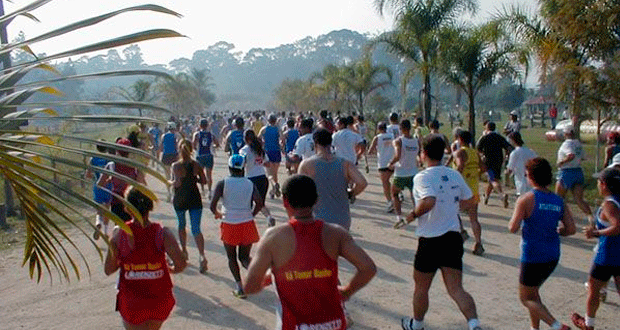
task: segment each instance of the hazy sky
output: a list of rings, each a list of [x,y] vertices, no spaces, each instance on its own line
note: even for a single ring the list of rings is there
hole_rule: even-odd
[[[79,31],[62,38],[57,38],[53,43],[47,42],[32,45],[33,50],[50,54],[85,44],[147,29],[169,28],[189,37],[156,41],[149,41],[139,44],[148,63],[167,63],[172,59],[191,56],[196,49],[203,49],[219,41],[226,41],[235,44],[237,50],[246,51],[254,47],[268,48],[291,42],[310,36],[314,37],[339,29],[348,29],[360,32],[378,33],[392,28],[392,18],[388,15],[381,17],[375,9],[373,0],[318,0],[308,1],[286,0],[231,0],[227,1],[199,0],[55,0],[32,13],[42,21],[37,23],[20,16],[8,27],[10,40],[21,30],[31,37],[54,28],[63,26],[83,18],[134,5],[150,3],[161,5],[182,14],[184,18],[145,12],[121,15],[93,28]],[[477,18],[487,16],[502,4],[521,3],[533,8],[537,0],[479,0],[480,8]],[[5,2],[5,9],[7,13],[28,3],[26,0],[14,0],[13,4]]]

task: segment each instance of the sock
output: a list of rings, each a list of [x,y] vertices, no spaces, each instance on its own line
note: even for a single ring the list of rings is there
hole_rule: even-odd
[[[103,218],[102,215],[98,214],[96,216],[96,225],[101,225],[105,222],[103,222]]]
[[[594,327],[595,325],[595,318],[593,317],[589,317],[587,314],[585,317],[585,325],[590,327]]]
[[[401,221],[401,215],[396,215],[396,219],[398,223],[399,222]]]
[[[242,283],[240,282],[235,282],[237,283],[238,291],[242,291],[241,292],[243,291],[242,287]]]
[[[562,325],[559,321],[556,320],[551,326],[552,329],[557,330],[561,329]]]
[[[479,327],[480,323],[478,319],[477,318],[473,318],[469,320],[468,321],[468,325],[470,330],[472,330],[477,327]]]

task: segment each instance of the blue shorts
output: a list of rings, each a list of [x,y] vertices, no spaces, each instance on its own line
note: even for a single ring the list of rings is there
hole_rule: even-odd
[[[490,182],[497,181],[501,181],[501,166],[500,164],[500,168],[493,167],[489,167],[487,168],[487,172],[489,179]]]
[[[212,154],[203,154],[205,155],[200,155],[196,157],[196,160],[203,168],[212,169],[214,165],[213,156]]]
[[[557,176],[558,180],[565,189],[570,190],[576,185],[584,185],[584,177],[583,172],[581,168],[570,168],[568,169],[560,169]]]
[[[189,215],[192,235],[195,236],[201,233],[201,227],[200,229],[201,224],[202,208],[195,209],[191,209],[187,211],[189,211]],[[178,230],[185,230],[186,224],[185,212],[188,210],[175,210],[178,220]]]
[[[281,154],[280,150],[266,150],[266,155],[269,162],[274,163],[280,163],[281,161]]]
[[[111,201],[112,195],[107,191],[95,185],[93,188],[93,199],[96,203],[101,204],[109,204]],[[110,183],[106,189],[111,190],[111,184]]]

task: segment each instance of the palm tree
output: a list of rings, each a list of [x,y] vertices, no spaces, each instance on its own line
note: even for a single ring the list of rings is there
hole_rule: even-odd
[[[139,117],[111,115],[71,116],[57,113],[53,108],[65,106],[132,109],[139,108],[168,112],[165,108],[142,102],[97,101],[81,100],[34,102],[28,102],[31,96],[40,93],[61,94],[53,85],[63,81],[79,79],[101,79],[109,77],[143,75],[162,76],[167,74],[150,70],[138,70],[106,72],[60,77],[52,79],[22,83],[21,79],[32,70],[46,70],[59,74],[49,63],[53,61],[152,39],[182,36],[172,30],[156,29],[124,35],[106,41],[98,41],[54,54],[36,57],[31,49],[40,41],[52,40],[56,37],[88,27],[94,26],[100,22],[128,12],[147,11],[179,16],[177,13],[157,5],[143,5],[126,8],[76,22],[29,39],[12,43],[1,43],[0,56],[23,50],[33,55],[31,61],[10,67],[6,62],[0,74],[0,174],[8,181],[21,205],[25,219],[26,237],[23,263],[28,265],[31,276],[40,280],[45,271],[52,277],[52,270],[57,271],[60,277],[69,280],[71,272],[80,279],[80,269],[74,258],[81,258],[89,271],[88,265],[79,248],[59,222],[65,221],[85,234],[84,225],[90,226],[89,233],[94,227],[84,213],[84,206],[97,209],[125,230],[130,230],[118,217],[101,207],[90,198],[84,196],[83,192],[55,182],[53,177],[57,176],[72,182],[86,182],[78,173],[91,166],[84,164],[83,157],[102,156],[90,148],[86,149],[78,148],[78,143],[93,145],[97,143],[150,157],[148,153],[133,148],[119,146],[112,143],[103,143],[71,133],[65,134],[29,131],[28,127],[20,129],[20,125],[33,119],[62,123],[87,123],[137,121]],[[34,19],[33,11],[42,7],[53,0],[35,0],[21,8],[0,17],[0,25],[10,24],[16,16],[22,16]],[[106,154],[107,159],[139,168],[165,183],[165,176],[130,159]],[[121,178],[136,186],[154,200],[156,196],[144,186],[110,171],[102,170],[107,174]],[[137,220],[141,221],[139,213],[124,200],[124,204]],[[101,251],[91,239],[92,244],[102,257]],[[142,117],[142,121],[154,121]],[[56,164],[61,167],[57,168],[51,165]]]
[[[205,108],[207,108],[215,102],[215,95],[208,89],[215,85],[209,82],[211,78],[208,74],[208,69],[200,69],[192,68],[190,73],[190,77]]]
[[[460,89],[467,95],[469,104],[469,116],[468,129],[475,137],[475,97],[482,88],[489,85],[500,75],[519,78],[518,64],[526,64],[526,55],[500,30],[498,25],[490,23],[475,27],[457,27],[447,28],[442,31],[441,60],[441,65],[438,66],[440,75],[449,83]]]
[[[145,102],[150,103],[154,101],[158,96],[153,94],[151,87],[153,82],[141,79],[139,79],[131,85],[130,85],[129,89],[118,87],[114,88],[113,93],[118,94],[126,100],[138,102]],[[138,108],[139,117],[143,117],[142,108]]]
[[[423,85],[421,89],[423,110],[423,116],[425,123],[429,123],[431,116],[431,75],[436,69],[438,54],[438,49],[440,44],[439,33],[442,27],[452,24],[463,12],[475,12],[477,5],[477,0],[375,0],[375,4],[382,15],[386,8],[395,12],[395,30],[380,35],[375,42],[386,44],[389,51],[408,61],[411,65],[409,70],[419,72],[422,76]],[[411,76],[411,72],[406,75]]]
[[[356,99],[355,105],[359,113],[363,114],[365,102],[369,95],[370,95],[377,90],[391,85],[392,77],[392,72],[386,65],[372,65],[370,57],[364,57],[361,61],[353,63],[352,65],[344,67],[344,80],[350,93],[352,93]]]

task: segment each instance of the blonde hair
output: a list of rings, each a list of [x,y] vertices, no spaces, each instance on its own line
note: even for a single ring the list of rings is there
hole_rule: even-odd
[[[190,141],[186,139],[182,139],[179,143],[178,146],[179,152],[180,150],[181,158],[185,161],[190,160],[192,155],[193,149],[192,145]]]

